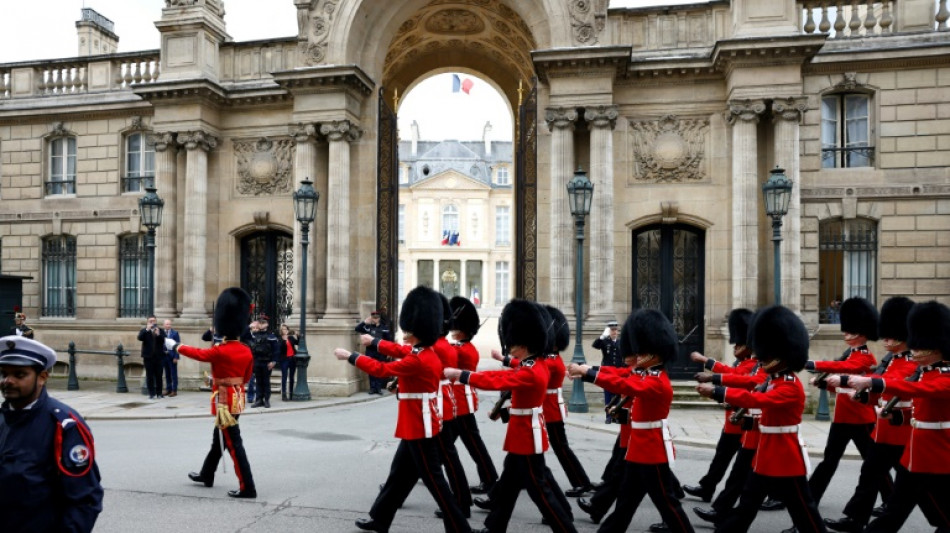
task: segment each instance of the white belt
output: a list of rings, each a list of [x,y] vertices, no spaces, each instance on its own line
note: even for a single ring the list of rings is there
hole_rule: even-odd
[[[803,438],[800,432],[800,425],[778,426],[766,426],[760,425],[759,429],[762,434],[787,434],[796,433],[806,469],[806,475],[811,473],[811,465],[809,456],[807,452],[807,447]]]
[[[422,409],[423,424],[426,438],[431,438],[433,435],[432,431],[431,408],[431,403],[435,396],[442,397],[438,392],[433,393],[427,392],[421,393],[397,393],[397,400],[422,400],[421,411]]]
[[[749,408],[747,412],[747,416],[753,416],[753,417],[757,416],[761,416],[762,412],[761,409],[753,409]]]
[[[937,430],[950,429],[950,421],[943,421],[935,422],[921,421],[911,418],[911,424],[915,429]]]
[[[558,404],[562,419],[567,417],[567,412],[566,412],[564,399],[562,393],[562,388],[558,388],[554,389],[547,389],[547,394],[551,395],[556,394],[558,399]]]
[[[909,408],[913,407],[913,401],[899,401],[894,404],[893,408]],[[878,406],[882,407],[886,406],[887,401],[886,403],[883,399],[879,399]]]
[[[475,409],[473,395],[473,391],[470,385],[464,385],[465,396],[468,407],[469,413],[475,413]]]
[[[443,419],[445,418],[444,409],[444,395],[446,392],[445,387],[448,387],[447,392],[452,401],[453,417],[454,418],[456,414],[456,410],[454,397],[454,393],[451,380],[447,379],[444,379],[439,382],[439,393],[437,397],[437,407],[439,415]]]
[[[649,421],[631,421],[630,424],[631,429],[652,429],[661,428],[663,437],[665,450],[670,467],[673,468],[675,464],[675,456],[673,448],[672,438],[667,419],[661,419],[663,420]]]
[[[837,394],[844,394],[853,395],[857,392],[855,389],[851,388],[838,388],[836,391]]]
[[[535,453],[539,454],[543,453],[542,429],[543,423],[543,418],[541,417],[542,407],[534,407],[532,408],[511,408],[508,413],[513,416],[531,416],[532,429]]]

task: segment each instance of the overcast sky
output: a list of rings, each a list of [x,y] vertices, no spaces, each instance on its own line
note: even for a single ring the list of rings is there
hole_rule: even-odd
[[[153,23],[161,17],[164,0],[0,0],[0,64],[5,63],[77,56],[78,44],[75,22],[80,18],[80,8],[91,7],[115,23],[115,32],[119,37],[118,52],[159,49],[159,33]],[[480,140],[486,120],[492,123],[492,138],[496,140],[511,140],[511,112],[500,95],[486,82],[470,75],[459,75],[462,79],[469,77],[475,82],[469,94],[452,93],[452,74],[440,74],[421,82],[403,99],[399,111],[400,137],[410,139],[408,127],[412,121],[418,122],[422,138],[428,140],[452,139],[465,140]],[[296,9],[292,0],[224,0],[227,31],[236,42],[297,35]],[[703,0],[610,0],[610,7],[634,7],[696,3]],[[261,6],[266,6],[267,17],[261,17]]]

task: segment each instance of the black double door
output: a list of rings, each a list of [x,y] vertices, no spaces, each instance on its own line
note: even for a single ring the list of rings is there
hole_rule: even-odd
[[[681,342],[677,359],[667,366],[672,379],[690,379],[695,372],[701,370],[701,365],[691,362],[689,355],[692,351],[703,352],[704,268],[704,245],[705,235],[703,230],[683,224],[662,224],[638,229],[633,234],[633,301],[635,309],[640,308],[660,310],[670,319]]]
[[[269,329],[276,332],[280,324],[285,323],[293,310],[294,274],[293,239],[291,235],[277,231],[265,231],[248,235],[241,240],[241,286],[250,294],[254,308],[252,319],[265,315],[269,318]]]

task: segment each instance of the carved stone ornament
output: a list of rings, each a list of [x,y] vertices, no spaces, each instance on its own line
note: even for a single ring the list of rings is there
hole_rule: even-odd
[[[355,124],[348,120],[339,120],[322,123],[320,127],[320,133],[325,136],[331,141],[343,141],[352,142],[360,138],[362,134],[362,130]]]
[[[246,196],[256,196],[280,194],[290,192],[292,183],[293,162],[295,145],[293,140],[289,138],[283,138],[274,140],[263,137],[257,140],[234,140],[234,150],[237,162],[237,170],[238,178],[236,187],[239,194]]]
[[[568,4],[574,41],[578,44],[585,45],[596,45],[605,26],[607,13],[608,0],[566,0]]]
[[[453,35],[468,35],[480,33],[485,29],[485,23],[471,11],[460,9],[443,9],[433,14],[425,23],[425,27],[428,31],[436,34]]]
[[[738,121],[749,122],[758,122],[766,108],[764,101],[760,100],[738,100],[729,102],[729,107],[725,115],[726,123],[733,124]]]
[[[791,98],[778,99],[774,100],[772,104],[773,116],[775,120],[784,120],[794,122],[799,122],[808,108],[807,102],[807,98],[803,97],[795,98]]]
[[[314,0],[307,2],[296,0],[298,12],[298,37],[301,41],[299,45],[306,65],[314,65],[321,64],[325,61],[328,48],[328,43],[332,21],[334,16],[338,10],[339,0]]]
[[[209,151],[217,147],[217,138],[200,130],[188,132],[180,132],[177,137],[177,140],[180,145],[184,146],[186,150],[203,149],[201,150]]]
[[[218,16],[223,18],[225,14],[223,3],[221,0],[165,0],[166,8],[177,7],[186,7],[206,5],[210,8],[212,12]]]
[[[48,136],[51,137],[64,137],[73,136],[74,134],[66,128],[64,122],[56,122],[52,124],[50,132]]]
[[[545,108],[545,120],[550,131],[567,128],[574,129],[578,116],[576,109],[572,108],[556,107],[558,108]]]
[[[707,177],[705,155],[705,147],[709,124],[708,119],[681,119],[674,115],[666,115],[658,120],[630,121],[633,142],[634,180],[638,182],[676,182],[680,183],[704,181]]]
[[[837,90],[849,91],[853,90],[857,87],[863,87],[865,84],[858,82],[856,78],[857,74],[856,72],[846,72],[842,74],[842,80],[834,86]]]
[[[156,152],[163,152],[170,147],[174,147],[176,140],[175,134],[172,132],[160,132],[156,133],[152,133],[148,135],[148,139],[154,146]]]
[[[619,115],[618,106],[614,105],[602,106],[589,107],[584,109],[584,117],[591,129],[596,128],[606,128],[613,129]]]

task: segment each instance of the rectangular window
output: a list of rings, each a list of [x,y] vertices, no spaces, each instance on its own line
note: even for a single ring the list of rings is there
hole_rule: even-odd
[[[404,300],[406,291],[405,288],[405,265],[404,261],[399,260],[401,261],[397,261],[397,290],[398,306],[397,308],[401,309],[403,300]]]
[[[821,323],[840,323],[840,303],[849,297],[862,297],[874,304],[876,300],[877,254],[877,227],[874,221],[864,219],[842,220],[823,221],[819,228],[819,317]]]
[[[409,184],[409,167],[404,165],[400,165],[399,170],[399,184]]]
[[[511,246],[511,225],[510,206],[497,206],[495,212],[495,244],[498,246]]]
[[[461,280],[460,278],[461,262],[458,260],[443,260],[439,260],[439,268],[440,272],[439,277],[440,287],[439,291],[448,298],[451,298],[459,295],[460,284]]]
[[[496,170],[496,185],[510,185],[510,174],[509,167],[505,166],[499,166]]]
[[[821,107],[821,130],[822,168],[845,168],[874,166],[874,147],[870,145],[870,97],[865,94],[835,94],[823,97]]]
[[[417,284],[431,288],[433,287],[434,271],[434,260],[419,260],[417,263]]]
[[[76,238],[71,236],[58,236],[48,238],[43,241],[42,258],[42,271],[43,297],[42,316],[49,317],[75,317],[76,307]]]
[[[145,236],[141,234],[123,236],[119,242],[119,276],[120,280],[119,295],[119,317],[146,317],[150,307],[148,299],[150,294],[149,289],[149,277],[147,251],[145,245]]]
[[[136,133],[126,136],[126,162],[125,175],[123,179],[123,192],[135,192],[142,191],[145,187],[154,185],[155,167],[155,156],[154,145],[145,133]]]
[[[510,275],[509,263],[506,261],[500,261],[495,263],[495,293],[494,304],[497,306],[502,306],[507,303],[509,299]]]
[[[51,140],[49,144],[50,151],[49,168],[49,179],[46,184],[46,195],[54,195],[75,194],[76,174],[76,140],[72,137],[62,137]]]
[[[405,214],[406,210],[404,204],[400,204],[398,208],[397,231],[398,233],[397,237],[400,244],[404,244],[406,240]]]
[[[464,295],[468,297],[476,307],[480,307],[481,303],[483,282],[482,279],[482,261],[472,260],[468,260],[465,265],[466,291]]]

